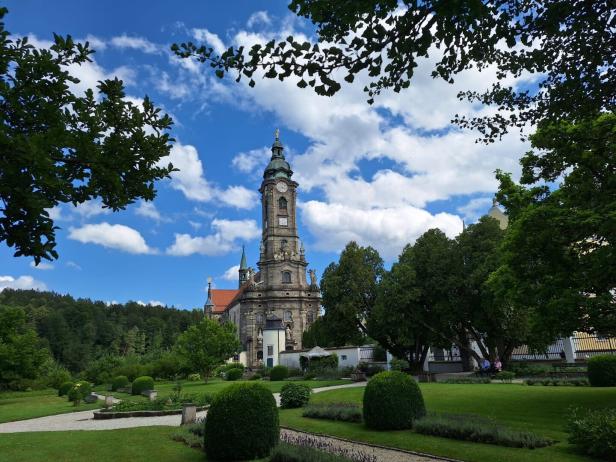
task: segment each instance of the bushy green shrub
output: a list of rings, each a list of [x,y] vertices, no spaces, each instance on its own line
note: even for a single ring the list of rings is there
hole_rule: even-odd
[[[399,371],[403,371],[407,370],[411,367],[410,366],[409,362],[403,359],[401,359],[393,358],[390,362],[391,371],[392,370]]]
[[[121,376],[118,376],[114,377],[111,383],[111,389],[112,391],[116,391],[121,388],[125,388],[129,387],[130,383],[128,377],[120,375]]]
[[[363,414],[366,425],[370,428],[380,430],[390,430],[411,428],[415,420],[425,415],[425,406],[422,394],[416,381],[408,375],[397,371],[388,371],[377,374],[367,383],[363,400]]]
[[[213,375],[218,377],[225,378],[227,372],[233,369],[239,369],[243,371],[244,371],[244,366],[241,362],[233,361],[235,362],[226,363],[219,366],[215,369]]]
[[[601,355],[592,357],[588,361],[588,375],[591,386],[596,387],[607,387],[616,386],[616,355]]]
[[[362,422],[362,410],[360,406],[354,403],[338,403],[324,402],[322,403],[312,403],[304,407],[302,415],[305,417],[351,422]]]
[[[513,379],[514,379],[516,375],[514,372],[508,371],[500,371],[502,372],[498,372],[495,376],[495,378],[504,382],[511,383]]]
[[[260,373],[254,373],[250,378],[250,380],[260,380],[262,377]]]
[[[378,364],[369,363],[365,362],[360,362],[357,367],[360,371],[365,373],[367,377],[372,377],[372,376],[384,371],[384,367]]]
[[[69,390],[73,387],[74,383],[75,382],[69,381],[68,381],[61,384],[58,389],[58,396],[64,396],[68,394]]]
[[[87,396],[91,393],[91,386],[89,382],[85,381],[78,381],[71,387],[67,394],[68,400],[77,404]]]
[[[233,368],[228,370],[227,370],[225,374],[225,379],[228,381],[235,381],[239,379],[243,376],[243,369]]]
[[[267,457],[279,440],[279,423],[278,410],[273,395],[266,387],[257,383],[239,383],[230,386],[218,393],[215,397],[208,411],[205,427],[205,437],[204,442],[207,459],[224,461],[237,460],[248,460]]]
[[[539,448],[553,444],[553,441],[533,433],[508,429],[489,419],[481,417],[470,415],[430,414],[416,421],[414,425],[414,431],[418,433],[474,442],[510,447],[527,448]]]
[[[569,442],[577,446],[588,455],[610,461],[616,461],[616,409],[605,409],[589,411],[585,411],[578,409],[572,409],[569,418],[567,426],[567,430],[569,434]]]
[[[146,376],[142,376],[136,378],[133,382],[131,391],[133,395],[140,395],[143,391],[150,390],[154,390],[154,381],[152,377]]]
[[[447,379],[438,380],[439,383],[456,384],[487,384],[491,383],[490,377],[463,376],[462,377],[451,377]]]
[[[288,377],[303,377],[303,373],[301,369],[297,368],[288,368]]]
[[[282,388],[280,393],[281,407],[284,408],[298,408],[307,404],[310,398],[311,390],[307,385],[292,383],[287,383]]]
[[[353,462],[353,460],[343,456],[316,449],[312,447],[307,447],[302,444],[295,444],[281,443],[275,447],[269,460],[271,462]]]
[[[549,378],[531,378],[524,381],[528,386],[590,386],[590,382],[585,378],[573,378],[569,379]]]
[[[535,377],[548,375],[549,373],[553,372],[553,367],[548,365],[542,364],[530,364],[523,362],[512,362],[507,366],[507,369],[515,373],[517,377]]]
[[[288,376],[288,368],[282,365],[278,365],[273,367],[270,371],[270,380],[273,381],[281,381],[287,378]]]
[[[192,373],[194,374],[189,374],[187,378],[190,381],[196,382],[201,380],[201,375],[197,373]]]
[[[317,372],[322,369],[334,369],[338,367],[339,361],[338,357],[336,353],[333,353],[327,356],[310,358],[304,356],[300,356],[300,366],[303,371]]]
[[[40,376],[47,386],[57,389],[65,382],[71,381],[71,374],[65,367],[50,357],[42,366],[40,372]]]

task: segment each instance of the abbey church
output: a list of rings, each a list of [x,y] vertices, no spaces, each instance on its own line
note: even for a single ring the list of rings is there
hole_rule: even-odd
[[[307,281],[305,251],[298,234],[296,216],[297,183],[292,180],[292,171],[283,153],[284,149],[277,130],[272,149],[271,159],[264,172],[260,189],[262,208],[262,233],[257,271],[247,265],[246,255],[243,248],[238,277],[238,290],[208,289],[208,298],[204,307],[205,316],[223,319],[236,325],[243,351],[241,357],[247,367],[259,367],[267,364],[274,355],[273,346],[264,342],[264,331],[275,331],[280,341],[274,341],[276,350],[302,350],[302,334],[318,316],[320,303],[320,292],[314,271],[309,271],[310,277]]]

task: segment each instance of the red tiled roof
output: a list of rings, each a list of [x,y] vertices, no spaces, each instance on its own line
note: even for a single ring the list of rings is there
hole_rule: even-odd
[[[241,290],[219,289],[212,289],[211,292],[212,301],[214,305],[212,312],[218,314],[224,312],[227,307],[240,291]]]

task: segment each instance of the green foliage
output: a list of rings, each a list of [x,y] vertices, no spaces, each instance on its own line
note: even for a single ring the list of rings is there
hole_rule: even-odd
[[[320,450],[300,444],[289,444],[281,441],[274,449],[269,459],[269,462],[351,462],[355,459],[350,459],[345,457]]]
[[[71,387],[67,394],[68,400],[77,404],[92,392],[90,383],[86,381],[78,381]]]
[[[328,369],[337,369],[339,364],[339,360],[336,353],[333,353],[328,356],[310,358],[304,356],[300,356],[300,366],[302,370],[307,371],[313,372],[318,375],[322,371]]]
[[[0,157],[1,182],[0,189],[0,241],[16,249],[15,256],[31,256],[37,264],[43,259],[57,258],[54,221],[47,210],[61,203],[79,204],[99,197],[104,207],[117,211],[140,199],[153,200],[156,194],[154,187],[156,181],[167,177],[174,170],[172,165],[163,166],[158,162],[169,154],[172,140],[167,132],[173,122],[168,115],[162,115],[147,96],[139,106],[126,98],[123,82],[117,78],[98,82],[96,94],[88,88],[83,96],[71,90],[79,81],[70,70],[89,61],[93,52],[87,44],[76,43],[70,36],[64,37],[54,34],[54,43],[48,48],[37,49],[25,38],[13,38],[0,22],[0,98],[3,103],[1,136],[5,152],[11,152],[17,155]],[[0,14],[1,22],[8,10],[2,7]]]
[[[250,380],[260,380],[262,378],[261,374],[257,372],[258,373],[254,373],[250,378]]]
[[[549,446],[555,442],[533,433],[508,429],[487,418],[471,415],[430,414],[414,422],[414,431],[418,433],[480,443],[492,444],[501,446],[533,449]]]
[[[423,416],[426,412],[423,397],[418,385],[412,377],[401,372],[392,371],[378,373],[366,385],[363,401],[363,414],[366,425],[370,428],[378,430],[394,430],[411,428],[415,420]]]
[[[60,388],[60,385],[71,380],[71,373],[63,366],[52,358],[48,357],[41,367],[40,374],[46,385],[56,389]]]
[[[208,459],[217,460],[241,460],[261,458],[268,456],[273,448],[279,442],[279,418],[275,400],[271,392],[261,384],[253,383],[242,383],[232,385],[217,394],[209,408],[205,428],[205,448]]]
[[[35,331],[27,321],[25,312],[22,308],[0,305],[0,389],[24,389],[30,387],[31,381],[40,376],[43,371],[43,367],[49,358],[49,353],[43,346]]]
[[[362,344],[367,332],[366,322],[375,304],[378,284],[384,272],[383,261],[376,250],[371,247],[362,247],[354,242],[349,242],[341,254],[338,263],[332,263],[324,271],[321,282],[322,302],[325,312],[322,318],[322,322],[326,327],[329,337],[328,345],[337,346]]]
[[[593,357],[588,360],[588,377],[591,385],[595,387],[609,387],[616,386],[616,355],[599,355]]]
[[[145,411],[180,410],[184,403],[190,403],[199,407],[209,405],[212,401],[212,395],[207,394],[180,394],[172,395],[168,397],[158,398],[152,401],[151,400],[135,401],[123,400],[115,404],[110,408],[104,409],[100,412],[122,412]]]
[[[586,410],[575,408],[571,410],[568,421],[567,430],[569,434],[569,442],[579,447],[582,451],[591,456],[610,461],[616,460],[616,409]]]
[[[225,379],[228,381],[235,381],[242,378],[244,370],[243,367],[241,369],[237,368],[233,368],[228,370],[225,375]]]
[[[533,0],[516,0],[473,2],[443,2],[439,1],[409,2],[402,11],[398,2],[341,2],[337,0],[293,0],[288,7],[296,14],[311,21],[317,33],[316,43],[289,37],[264,44],[255,44],[249,49],[235,47],[218,54],[207,44],[200,46],[191,42],[173,45],[172,49],[179,57],[195,59],[205,64],[219,79],[228,74],[238,81],[246,78],[251,88],[256,82],[255,74],[272,79],[295,79],[299,88],[311,87],[318,95],[331,96],[340,90],[344,82],[351,83],[359,76],[369,78],[365,88],[369,104],[383,90],[401,91],[411,86],[418,64],[436,49],[440,50],[428,75],[452,84],[457,74],[468,69],[483,69],[490,65],[495,67],[497,79],[487,90],[460,92],[459,97],[468,101],[498,107],[498,112],[469,119],[456,115],[455,121],[463,127],[477,128],[482,134],[484,142],[494,142],[510,130],[536,124],[540,120],[578,119],[614,108],[613,89],[616,85],[613,69],[611,24],[613,5],[609,0],[592,1],[574,0],[563,3],[558,0],[544,0],[539,5]],[[511,86],[510,80],[526,72],[541,75],[533,88]]]
[[[123,375],[118,376],[114,377],[111,383],[111,389],[112,391],[116,391],[121,388],[125,388],[129,386],[131,383],[128,377]]]
[[[189,311],[159,306],[143,306],[133,302],[107,306],[104,302],[85,299],[75,299],[70,296],[32,290],[18,290],[6,289],[0,293],[0,305],[20,307],[25,311],[27,319],[33,319],[32,324],[41,340],[46,343],[55,360],[67,368],[72,373],[84,372],[84,377],[93,383],[108,383],[115,375],[128,375],[114,369],[127,364],[142,364],[153,369],[140,371],[133,378],[139,375],[150,375],[161,378],[172,378],[175,374],[194,371],[185,371],[176,355],[163,352],[173,346],[179,334],[202,318],[202,310]],[[136,348],[127,332],[136,327],[143,333],[146,355],[140,356],[128,353]],[[37,344],[30,342],[32,348]]]
[[[504,382],[511,383],[513,379],[514,379],[516,375],[514,372],[508,371],[503,371],[496,373],[495,378]]]
[[[532,377],[549,375],[550,373],[554,371],[554,368],[548,365],[540,364],[536,364],[520,363],[511,361],[507,367],[507,368],[513,372],[519,377]]]
[[[281,407],[286,409],[289,408],[295,408],[302,407],[307,404],[310,399],[311,390],[307,385],[292,383],[287,383],[282,388],[280,394]]]
[[[187,365],[194,371],[198,371],[205,381],[210,377],[214,369],[236,353],[240,349],[240,344],[235,333],[235,327],[230,323],[221,324],[215,320],[205,318],[199,323],[190,327],[182,334],[179,337],[176,344],[176,350],[178,354]]]
[[[521,158],[522,174],[519,184],[514,183],[510,175],[498,171],[497,178],[501,182],[497,198],[507,209],[511,222],[504,244],[504,263],[495,281],[515,304],[533,308],[533,314],[531,327],[538,337],[549,338],[575,331],[596,332],[608,336],[616,333],[616,301],[612,292],[616,278],[616,216],[616,186],[613,173],[616,168],[616,113],[611,112],[574,123],[566,121],[540,124],[536,133],[531,136],[532,149]],[[546,184],[559,183],[557,188]]]
[[[410,366],[409,362],[403,359],[392,358],[390,362],[390,364],[391,370],[398,371],[404,371],[408,370]]]
[[[58,389],[58,396],[64,396],[68,394],[68,393],[73,387],[75,385],[74,382],[68,381],[61,384]]]
[[[196,382],[201,380],[201,378],[200,374],[196,373],[194,374],[189,374],[187,378],[189,381]]]
[[[132,383],[131,391],[133,395],[140,395],[143,391],[150,390],[154,390],[154,381],[152,377],[146,376],[142,376],[135,379]]]
[[[382,365],[371,363],[364,362],[360,362],[357,367],[360,371],[365,373],[367,377],[371,377],[379,373],[384,371],[385,369]]]
[[[438,381],[439,383],[458,384],[487,384],[491,383],[491,379],[488,377],[466,376],[459,377],[452,377]]]
[[[271,381],[281,381],[287,378],[288,376],[288,368],[282,365],[278,365],[271,368],[269,375]]]
[[[361,406],[351,403],[323,402],[325,403],[312,403],[304,407],[302,415],[305,417],[350,422],[362,422],[362,411]]]
[[[589,380],[585,378],[555,378],[534,378],[528,379],[524,382],[530,386],[537,386],[535,385],[544,386],[590,386]]]

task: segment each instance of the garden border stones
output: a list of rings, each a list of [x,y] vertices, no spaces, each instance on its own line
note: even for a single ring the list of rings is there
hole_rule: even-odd
[[[174,410],[138,411],[105,411],[107,412],[99,411],[94,411],[94,419],[97,420],[110,419],[134,417],[152,417],[172,415],[180,415],[184,411],[181,409],[173,409]],[[196,408],[197,413],[198,412],[205,410],[209,408],[209,406],[201,406]]]

